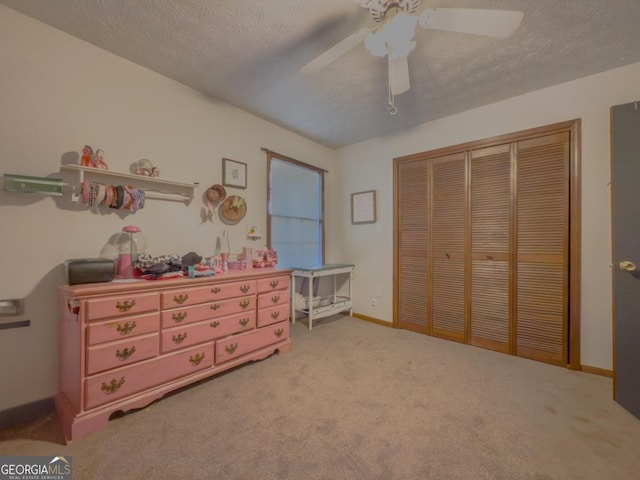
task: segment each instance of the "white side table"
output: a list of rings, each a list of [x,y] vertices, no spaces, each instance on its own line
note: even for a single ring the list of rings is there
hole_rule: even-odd
[[[311,331],[313,324],[313,320],[322,318],[346,311],[351,315],[353,311],[352,307],[353,277],[354,265],[348,264],[325,264],[325,265],[302,267],[293,267],[293,272],[291,278],[291,315],[292,323],[295,323],[297,311],[305,314],[308,318],[308,327]],[[333,294],[326,297],[322,297],[318,303],[314,305],[314,294],[313,296],[314,279],[326,276],[333,276]],[[306,299],[306,304],[303,309],[296,305],[296,278],[308,278],[308,287]],[[340,275],[348,275],[348,289],[347,296],[339,296],[337,290],[337,277]]]

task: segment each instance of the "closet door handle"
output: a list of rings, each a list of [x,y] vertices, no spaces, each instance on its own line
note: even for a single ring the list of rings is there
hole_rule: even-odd
[[[619,269],[626,272],[633,272],[637,270],[636,266],[633,262],[629,261],[623,261],[619,263]]]

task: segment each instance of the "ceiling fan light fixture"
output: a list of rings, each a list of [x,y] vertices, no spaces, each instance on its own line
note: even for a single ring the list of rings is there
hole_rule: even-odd
[[[364,40],[364,44],[367,49],[372,55],[382,57],[389,54],[389,58],[394,59],[406,56],[415,48],[416,43],[413,39],[415,35],[415,28],[419,19],[404,12],[401,12],[396,15],[381,28],[374,32],[367,35]]]

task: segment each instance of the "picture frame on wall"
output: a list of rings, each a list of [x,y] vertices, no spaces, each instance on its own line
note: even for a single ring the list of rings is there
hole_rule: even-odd
[[[237,161],[226,158],[223,158],[223,185],[226,186],[245,189],[247,186],[247,164],[242,162]]]
[[[376,223],[376,190],[371,190],[369,191],[357,192],[351,194],[351,223],[354,224]]]

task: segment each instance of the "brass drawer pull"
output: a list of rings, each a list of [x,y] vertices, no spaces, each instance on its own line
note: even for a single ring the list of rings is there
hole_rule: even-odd
[[[172,336],[172,341],[176,344],[181,344],[187,337],[187,332],[184,332],[184,333]]]
[[[274,280],[270,282],[270,286],[275,289],[278,286],[279,282],[278,280]]]
[[[106,394],[110,394],[116,392],[125,382],[125,377],[123,376],[119,379],[121,380],[112,379],[110,383],[108,383],[102,382],[101,389]]]
[[[251,303],[250,300],[244,300],[240,302],[239,305],[241,308],[246,309],[250,304]]]
[[[200,364],[205,357],[205,353],[199,353],[201,354],[197,354],[194,356],[190,356],[189,358],[189,362],[194,366],[196,366]]]
[[[229,354],[233,354],[237,348],[238,347],[238,343],[234,343],[236,344],[232,344],[225,346],[225,351]]]
[[[242,327],[244,327],[249,323],[250,319],[248,318],[244,318],[238,321]]]
[[[179,323],[183,321],[187,316],[187,312],[177,312],[179,313],[172,314],[172,319],[177,323]]]
[[[126,335],[130,333],[137,325],[135,321],[131,321],[133,322],[127,322],[123,324],[117,322],[106,324],[107,327],[115,327],[118,333],[122,335]]]
[[[243,293],[247,293],[250,289],[250,285],[244,285],[240,287],[241,292]]]
[[[280,313],[279,311],[275,311],[271,313],[271,316],[273,319],[277,319],[279,317]]]
[[[277,303],[280,299],[280,295],[276,295],[271,297],[271,301],[274,303]]]
[[[214,287],[211,291],[211,293],[217,294],[218,293],[221,291],[221,288],[217,287]]]
[[[119,360],[123,360],[123,361],[129,358],[136,350],[135,346],[133,346],[129,348],[124,348],[121,352],[120,350],[116,350],[115,355]]]
[[[116,307],[118,311],[122,312],[126,312],[130,310],[134,305],[135,307],[136,301],[133,300],[129,301],[117,302]]]
[[[187,294],[182,294],[178,295],[174,295],[173,299],[175,303],[182,305],[189,297],[189,295]]]
[[[215,311],[219,309],[220,308],[220,304],[214,304],[210,306],[210,309]]]
[[[276,330],[275,329],[274,333],[278,338],[282,336],[284,332],[284,329],[280,328]]]
[[[210,327],[213,328],[217,328],[220,324],[221,323],[217,321],[213,321],[215,322],[210,323]]]

